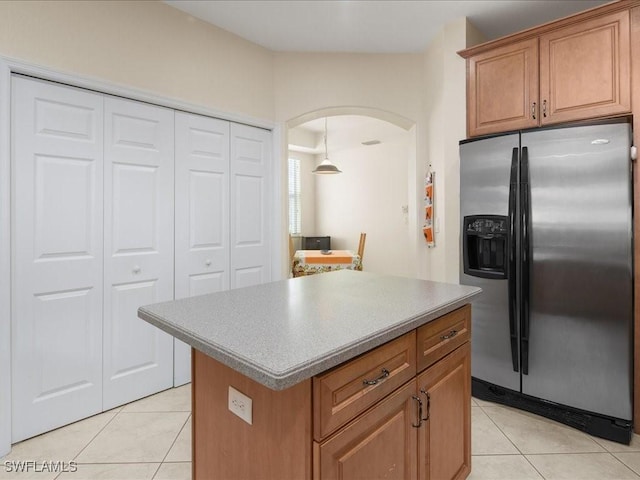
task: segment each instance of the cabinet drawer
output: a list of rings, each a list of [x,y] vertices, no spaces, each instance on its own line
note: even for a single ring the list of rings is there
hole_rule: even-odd
[[[430,366],[461,345],[470,339],[471,317],[471,305],[464,306],[421,327],[417,331],[417,348],[418,352],[417,365],[417,371],[419,372]]]
[[[416,375],[416,332],[413,331],[322,374],[313,378],[314,430],[314,440],[319,441],[327,436]]]

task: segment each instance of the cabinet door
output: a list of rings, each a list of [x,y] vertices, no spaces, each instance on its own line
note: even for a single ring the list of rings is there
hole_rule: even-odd
[[[545,124],[570,121],[631,112],[630,96],[630,52],[629,11],[623,11],[608,15],[555,31],[540,37],[540,99],[542,103],[541,123]]]
[[[221,291],[229,289],[229,122],[199,115],[176,112],[175,206],[175,299]],[[176,338],[174,348],[174,387],[190,381],[191,367],[191,347]]]
[[[418,388],[425,407],[427,419],[419,430],[418,461],[418,474],[420,479],[435,480],[453,480],[464,479],[469,474],[471,467],[470,437],[471,433],[470,427],[471,399],[470,345],[468,341],[446,357],[418,376]]]
[[[468,135],[473,136],[534,127],[538,126],[538,40],[535,38],[499,48],[473,56],[468,59],[467,100]]]
[[[172,110],[114,97],[105,97],[105,241],[104,339],[104,410],[173,386],[173,337],[137,317],[137,309],[141,306],[173,299],[174,223],[174,114]]]
[[[230,183],[231,271],[231,288],[238,288],[264,283],[271,280],[270,255],[270,212],[274,211],[270,195],[271,149],[271,132],[263,129],[231,123],[230,165],[231,179]]]
[[[12,202],[11,220],[13,228],[12,247],[11,329],[12,343],[12,441],[16,442],[102,411],[102,326],[103,230],[102,212],[103,166],[103,98],[98,94],[43,81],[12,77]]]
[[[417,478],[417,433],[419,429],[412,425],[418,424],[417,402],[414,400],[416,383],[412,380],[350,424],[321,444],[315,443],[314,462],[314,480],[331,480],[335,479],[346,480],[358,479],[362,480],[381,479],[411,480]]]

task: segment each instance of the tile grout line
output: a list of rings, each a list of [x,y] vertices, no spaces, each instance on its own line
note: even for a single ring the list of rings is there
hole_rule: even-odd
[[[490,421],[498,430],[508,441],[508,442],[512,444],[516,450],[517,453],[493,453],[479,454],[475,454],[475,456],[500,455],[523,455],[517,447],[511,440],[500,428],[493,420],[484,410],[480,405],[476,405],[480,410]]]
[[[171,445],[167,451],[164,456],[153,475],[151,478],[154,479],[158,473],[163,464],[164,464],[167,457],[174,446],[177,440],[187,424],[191,418],[192,414],[192,412],[190,412],[182,426],[178,432]],[[168,413],[172,413],[174,412],[170,412]]]
[[[169,453],[176,443],[178,437],[183,431],[186,424],[192,416],[191,408],[172,408],[154,409],[149,411],[131,412],[132,413],[151,413],[164,414],[187,413],[187,416],[164,456],[162,460],[158,461],[145,461],[141,459],[130,461],[97,461],[99,462],[90,461],[79,463],[78,459],[99,436],[122,414],[131,413],[126,411],[127,407],[131,406],[144,400],[149,397],[142,398],[123,405],[116,406],[104,412],[98,412],[90,416],[36,436],[44,438],[62,428],[81,423],[90,419],[111,414],[110,418],[105,419],[105,423],[91,433],[92,428],[88,429],[88,438],[77,446],[77,450],[69,452],[68,458],[79,466],[82,465],[141,465],[158,464],[153,476],[157,475],[158,470],[165,461]],[[62,471],[60,472],[50,472],[55,475],[49,478],[52,480],[59,480],[66,472]],[[190,461],[181,461],[175,463],[189,463]],[[176,389],[181,387],[172,387]]]
[[[95,435],[91,438],[74,458],[74,460],[76,460],[96,438],[108,425],[114,421],[116,417],[120,415],[122,413],[123,407],[121,406],[118,411]]]
[[[640,474],[620,459],[612,452],[609,452],[607,449],[607,453],[612,457],[618,462],[621,464],[634,475],[638,478],[640,479]]]
[[[569,456],[592,455],[607,455],[612,457],[621,464],[628,470],[637,478],[640,478],[640,474],[639,474],[634,470],[619,459],[611,452],[607,451],[602,452],[567,452],[563,453],[557,452],[532,454],[524,455],[525,459],[529,461],[528,457],[545,456]],[[633,453],[639,453],[637,452],[630,452]],[[622,451],[617,453],[623,453]]]
[[[539,471],[526,455],[522,454],[524,455],[522,455],[525,461],[539,474],[541,478],[546,480],[546,478],[543,474],[543,473]]]
[[[500,427],[489,414],[484,409],[481,405],[482,410],[496,427],[507,439],[514,447],[518,451],[520,455],[534,470],[544,480],[547,478],[536,468],[522,451],[518,447],[515,443],[509,436],[506,432],[503,431]],[[499,406],[501,405],[496,405]]]
[[[615,460],[619,462],[632,472],[638,478],[640,478],[640,473],[635,471],[632,467],[628,465],[616,456],[614,452],[611,452],[607,451]],[[616,452],[619,453],[626,453],[624,452]],[[636,452],[628,452],[631,453],[638,453]]]
[[[121,412],[123,408],[122,406],[119,407],[115,407],[119,410],[112,416],[112,418],[107,421],[103,427],[98,430],[87,442],[73,458],[74,462],[78,457],[95,439]],[[65,472],[59,472],[53,479],[56,480]],[[102,412],[96,415],[101,415],[108,412]],[[114,410],[116,409],[111,409]],[[92,417],[87,417],[90,418]]]
[[[549,423],[556,426],[568,429],[576,434],[591,440],[600,450],[576,452],[564,452],[530,453],[529,455],[553,454],[590,453],[612,453],[606,446],[597,441],[596,437],[581,430],[545,417],[529,412],[522,410],[523,414],[528,417],[528,415],[534,415],[536,420]],[[507,409],[510,408],[515,409],[517,413],[521,412],[517,408],[505,406],[498,404],[489,406],[489,408],[503,408]],[[495,422],[493,422],[500,431],[511,441],[509,437]],[[493,418],[483,409],[484,413],[493,421]],[[514,444],[514,445],[519,452],[521,450]],[[524,455],[528,455],[523,452],[520,452]]]
[[[479,454],[472,454],[472,456],[477,457],[483,457],[502,456],[509,456],[513,457],[518,456],[524,456],[523,454],[519,453],[483,453]]]
[[[507,433],[503,431],[500,427],[489,414],[484,409],[484,407],[480,406],[483,412],[490,420],[496,427],[514,447],[519,453],[519,454],[524,456],[525,455],[517,446]]]
[[[524,454],[511,439],[497,424],[489,414],[484,409],[485,406],[478,405],[500,431],[514,446],[537,473],[544,479],[547,479],[532,463],[529,458],[538,455],[578,455],[607,454],[612,457],[638,478],[640,478],[640,474],[627,465],[608,449],[606,445],[602,444],[593,436],[579,430],[575,430],[580,433],[581,433],[592,440],[597,446],[603,449],[603,451],[589,452],[558,452]],[[504,407],[497,403],[496,405],[490,405],[489,408],[494,407]]]

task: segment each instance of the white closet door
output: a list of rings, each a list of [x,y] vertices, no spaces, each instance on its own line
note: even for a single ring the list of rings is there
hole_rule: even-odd
[[[175,293],[176,299],[220,291],[229,289],[229,122],[198,115],[176,112],[176,138],[175,253]],[[174,386],[189,382],[191,375],[191,347],[176,339],[174,349]]]
[[[173,299],[174,187],[174,114],[173,110],[128,100],[105,96],[105,277],[104,302],[104,410],[173,386],[173,338],[137,317],[137,310],[140,306]]]
[[[273,210],[270,205],[269,185],[271,184],[271,132],[263,129],[231,123],[231,191],[230,195],[231,209],[231,288],[239,288],[267,282],[271,280],[270,253],[270,222],[269,213]]]
[[[103,99],[100,95],[61,85],[14,76],[12,82],[12,250],[12,441],[16,442],[102,411],[102,348],[103,228],[102,224],[103,156]]]

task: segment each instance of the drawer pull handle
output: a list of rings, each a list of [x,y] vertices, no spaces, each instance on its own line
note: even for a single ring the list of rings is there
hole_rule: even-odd
[[[364,385],[375,385],[377,384],[386,378],[390,375],[390,373],[387,369],[383,368],[382,367],[381,374],[378,378],[371,380],[364,379],[363,382]]]
[[[450,339],[454,337],[458,334],[458,331],[456,330],[452,330],[447,334],[445,334],[441,336],[440,337],[441,340],[446,340]]]
[[[422,407],[423,403],[421,399],[417,396],[413,394],[412,399],[416,401],[418,405],[418,409],[417,413],[418,423],[412,423],[413,428],[418,428],[421,426],[422,422],[422,414],[423,416]]]

